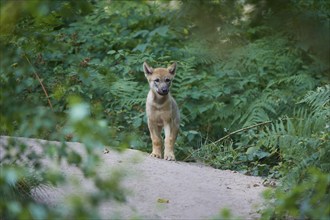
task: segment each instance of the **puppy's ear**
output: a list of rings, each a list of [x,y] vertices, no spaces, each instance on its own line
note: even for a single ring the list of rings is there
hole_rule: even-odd
[[[151,75],[153,72],[153,68],[149,66],[145,61],[143,64],[143,69],[146,76],[149,75]]]
[[[167,68],[170,74],[175,75],[177,66],[176,62],[175,62]]]

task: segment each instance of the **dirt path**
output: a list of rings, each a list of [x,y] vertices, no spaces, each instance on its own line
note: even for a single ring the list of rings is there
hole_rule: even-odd
[[[127,150],[123,153],[119,154],[110,150],[109,154],[100,153],[102,159],[98,170],[101,175],[110,175],[113,169],[120,169],[127,173],[127,174],[122,184],[130,191],[127,204],[119,204],[112,202],[102,204],[100,211],[102,215],[105,219],[109,219],[114,213],[118,213],[123,218],[129,218],[133,216],[137,216],[145,219],[209,219],[218,215],[221,208],[226,208],[230,209],[233,215],[241,217],[243,219],[254,219],[258,218],[258,208],[262,201],[261,194],[264,189],[261,178],[248,176],[226,170],[219,170],[206,166],[196,164],[180,162],[171,162],[159,159],[149,157],[146,153],[134,150]],[[74,166],[63,165],[59,168],[68,176],[80,182],[79,186],[72,184],[48,190],[47,194],[36,192],[36,197],[45,202],[51,204],[56,204],[65,199],[67,194],[93,191],[93,187],[91,183],[85,180],[81,172]],[[44,141],[32,139],[23,139],[29,146],[38,147]],[[68,143],[69,147],[76,149],[83,149],[82,145],[78,143]],[[5,137],[0,137],[0,146],[8,139]],[[157,200],[162,199],[161,203]]]

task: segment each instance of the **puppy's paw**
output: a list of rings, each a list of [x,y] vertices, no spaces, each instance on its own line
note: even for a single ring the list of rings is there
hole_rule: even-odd
[[[170,161],[175,161],[175,157],[174,152],[166,152],[164,155],[164,159]]]
[[[161,153],[153,152],[149,155],[152,157],[159,158],[161,158]]]

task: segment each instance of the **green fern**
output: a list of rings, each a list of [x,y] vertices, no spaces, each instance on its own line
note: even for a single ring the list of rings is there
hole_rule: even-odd
[[[112,95],[113,99],[113,103],[111,103],[112,106],[117,105],[125,107],[131,109],[134,105],[138,105],[143,106],[145,102],[146,98],[147,90],[147,85],[142,86],[142,85],[137,82],[132,81],[132,79],[126,79],[122,78],[124,79],[119,79],[115,82],[109,87],[109,91]]]
[[[241,127],[246,127],[262,122],[270,120],[271,117],[268,115],[271,114],[271,113],[275,115],[276,113],[276,105],[274,101],[266,97],[261,97],[261,98],[256,100],[256,101],[251,103],[251,104],[244,115],[240,119],[239,123],[244,125]]]
[[[329,129],[328,120],[329,122],[329,114],[320,114],[314,111],[310,112],[307,109],[301,108],[294,112],[293,116],[282,119],[275,122],[270,126],[264,129],[261,133],[262,139],[258,141],[258,146],[263,146],[269,149],[278,149],[281,153],[284,164],[287,164],[285,172],[289,172],[288,178],[289,177],[295,176],[290,182],[292,183],[293,179],[298,180],[305,171],[308,166],[317,166],[325,171],[330,172],[330,167],[327,158],[329,155],[330,150],[329,139],[329,135],[323,132]],[[304,100],[308,100],[308,104],[314,108],[322,106],[323,108],[325,101],[329,99],[324,97],[325,90],[319,88],[316,92],[309,92]],[[327,110],[329,113],[329,106],[327,106]]]
[[[324,109],[329,107],[330,99],[330,86],[329,84],[322,87],[319,87],[315,90],[317,91],[312,91],[308,92],[305,96],[299,103],[306,103],[312,107],[313,111],[316,111]]]
[[[308,89],[309,90],[314,88],[316,83],[316,82],[313,78],[310,73],[302,71],[301,70],[300,74],[284,77],[275,82],[278,84],[285,83],[286,85],[293,84],[299,86],[299,87],[301,91],[304,90]],[[269,87],[273,85],[271,84],[270,84]]]

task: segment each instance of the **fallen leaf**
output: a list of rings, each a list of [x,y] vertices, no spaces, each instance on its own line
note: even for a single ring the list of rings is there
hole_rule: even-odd
[[[275,188],[276,186],[276,182],[273,180],[266,180],[262,183],[263,185],[263,186],[267,187],[271,187]]]
[[[167,199],[160,198],[156,201],[159,203],[169,203],[169,200]]]

